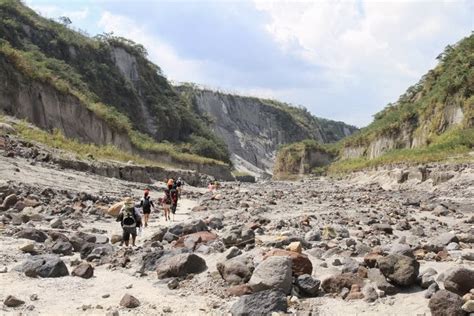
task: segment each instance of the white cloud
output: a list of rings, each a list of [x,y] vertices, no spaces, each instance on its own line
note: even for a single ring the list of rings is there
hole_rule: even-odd
[[[160,66],[166,75],[172,79],[178,81],[186,81],[203,82],[204,68],[207,66],[205,61],[181,58],[172,47],[163,41],[159,37],[152,35],[142,26],[130,19],[120,15],[116,15],[106,11],[101,16],[99,22],[99,26],[103,28],[105,32],[112,32],[116,35],[123,36],[143,45],[147,50],[151,60]]]
[[[457,20],[461,11],[466,9],[463,1],[366,1],[350,0],[286,2],[276,1],[254,0],[257,9],[270,15],[270,21],[265,28],[281,46],[285,50],[297,55],[326,70],[327,79],[340,83],[345,78],[352,80],[363,75],[396,76],[402,77],[406,80],[414,80],[435,64],[434,56],[430,58],[420,52],[424,45],[430,45],[444,35],[449,34],[457,39],[467,35],[464,25]]]
[[[58,6],[52,5],[35,3],[34,0],[30,0],[26,2],[28,6],[40,14],[46,17],[51,18],[57,18],[61,16],[65,16],[70,18],[73,22],[77,21],[84,20],[89,17],[90,11],[88,7],[83,8],[79,10],[64,10]]]

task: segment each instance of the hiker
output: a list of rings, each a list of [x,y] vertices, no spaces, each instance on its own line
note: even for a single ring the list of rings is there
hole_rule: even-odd
[[[136,211],[134,203],[132,198],[127,198],[117,218],[117,221],[120,221],[123,231],[123,241],[128,248],[129,244],[130,236],[132,237],[132,245],[134,248],[137,234],[137,228],[140,228],[142,226],[140,214]]]
[[[174,216],[176,212],[179,195],[176,184],[175,185],[171,187],[170,191],[171,203],[171,207],[170,209],[172,214],[173,220],[174,222]]]
[[[164,196],[161,200],[161,204],[162,204],[165,218],[165,222],[166,221],[170,220],[170,209],[172,205],[172,202],[171,191],[173,187],[172,183],[169,180],[168,183],[167,187],[164,191]]]
[[[178,177],[178,179],[175,183],[175,186],[178,192],[178,198],[182,197],[181,196],[182,190],[183,185],[184,187],[184,183],[181,177]]]
[[[148,223],[151,211],[151,208],[155,209],[155,206],[149,195],[149,190],[148,188],[144,190],[144,195],[140,202],[140,207],[142,208],[143,212],[144,223],[144,227],[148,227]]]

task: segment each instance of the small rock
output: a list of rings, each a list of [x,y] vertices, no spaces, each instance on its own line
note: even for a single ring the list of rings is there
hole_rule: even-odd
[[[75,267],[71,274],[73,276],[77,276],[86,279],[93,277],[94,273],[94,269],[91,264],[87,263],[82,263]]]
[[[25,304],[25,302],[11,295],[8,295],[6,299],[4,301],[4,305],[8,307],[17,307],[21,305]]]
[[[303,274],[305,275],[298,276],[295,283],[297,287],[298,291],[302,296],[309,297],[315,297],[318,295],[319,291],[320,284],[321,282],[319,280],[315,279],[310,275],[308,274]]]
[[[424,297],[428,299],[432,297],[439,289],[439,285],[436,283],[432,283],[428,288],[424,295]]]
[[[29,242],[20,246],[19,248],[22,252],[29,253],[33,253],[35,250],[35,244],[31,242]]]
[[[281,289],[284,293],[289,294],[291,289],[292,281],[292,261],[286,257],[274,256],[276,257],[269,257],[258,265],[252,275],[249,281],[250,288],[255,292],[271,289]]]
[[[127,308],[135,308],[139,306],[140,306],[140,302],[138,299],[131,295],[127,294],[125,294],[122,298],[120,302],[120,305]]]
[[[301,242],[291,242],[287,247],[286,249],[290,251],[298,253],[302,253],[302,247]]]
[[[462,309],[466,312],[470,313],[474,313],[474,300],[470,300],[466,302],[465,302],[463,306],[462,305]]]
[[[64,228],[64,226],[62,220],[59,218],[55,218],[57,219],[53,219],[50,223],[50,227],[53,228],[62,228],[60,229]]]

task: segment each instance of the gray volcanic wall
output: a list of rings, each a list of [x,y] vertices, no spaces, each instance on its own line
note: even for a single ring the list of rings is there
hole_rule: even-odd
[[[351,134],[358,129],[344,123],[321,119],[313,116],[307,111],[270,100],[226,94],[214,91],[197,89],[193,87],[181,86],[175,88],[192,103],[196,112],[209,122],[215,134],[223,139],[232,155],[232,160],[237,170],[249,172],[256,175],[264,173],[271,174],[277,149],[281,145],[308,139],[313,139],[323,143],[333,142]]]

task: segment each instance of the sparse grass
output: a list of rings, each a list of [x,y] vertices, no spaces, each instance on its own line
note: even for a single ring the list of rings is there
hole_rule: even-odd
[[[141,157],[125,152],[111,145],[103,146],[99,146],[91,144],[85,144],[66,137],[58,130],[54,130],[51,134],[40,129],[31,127],[27,122],[22,121],[14,126],[20,137],[28,141],[37,142],[52,148],[58,149],[65,152],[75,154],[80,159],[87,159],[91,156],[99,160],[106,160],[122,162],[126,163],[132,161],[134,164],[150,166],[157,166],[165,168],[173,167],[173,166],[141,158]],[[0,121],[2,121],[1,116]]]

